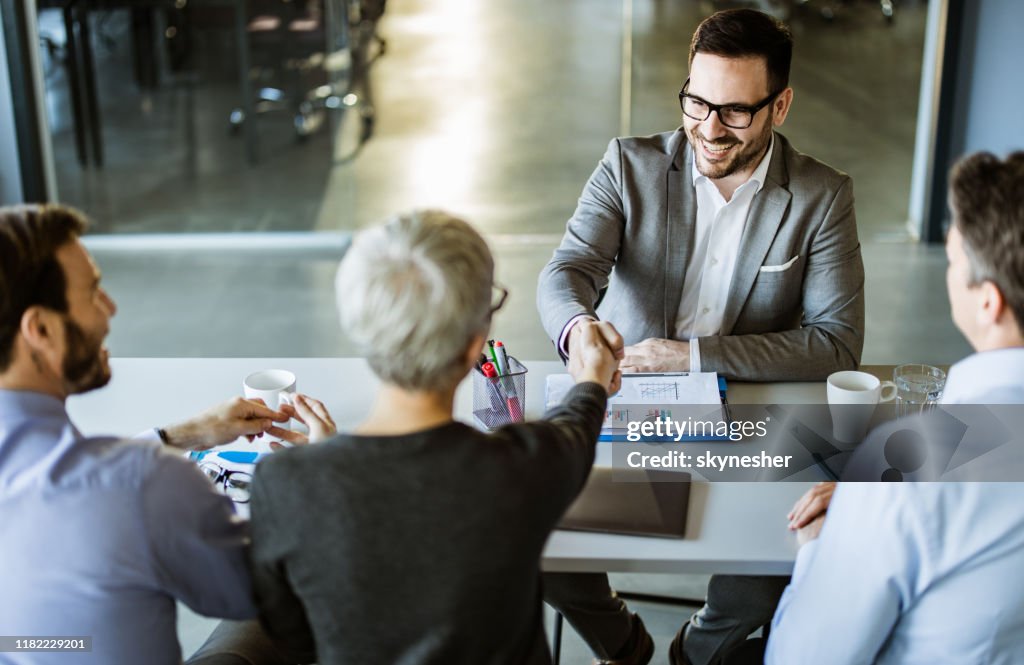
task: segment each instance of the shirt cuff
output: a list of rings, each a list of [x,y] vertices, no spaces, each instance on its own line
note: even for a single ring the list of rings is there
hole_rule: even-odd
[[[558,349],[564,358],[568,358],[568,346],[567,348],[568,337],[571,330],[579,321],[584,320],[595,321],[594,317],[587,314],[579,314],[572,318],[564,327],[559,337],[558,344]]]
[[[689,341],[690,357],[690,362],[689,371],[692,372],[697,373],[701,372],[701,360],[699,346],[699,339],[695,338]]]

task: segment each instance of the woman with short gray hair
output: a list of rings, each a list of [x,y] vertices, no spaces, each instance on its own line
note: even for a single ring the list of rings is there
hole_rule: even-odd
[[[610,325],[586,321],[572,337],[569,370],[578,382],[564,402],[539,421],[509,425],[488,434],[453,420],[454,391],[479,358],[492,318],[507,294],[493,283],[494,263],[486,243],[469,224],[440,211],[403,214],[358,235],[338,271],[337,288],[341,322],[381,381],[372,409],[356,429],[319,444],[279,452],[258,465],[252,493],[253,573],[262,619],[271,637],[296,660],[322,664],[551,663],[542,622],[540,555],[548,536],[584,484],[592,464],[609,388],[617,391],[623,342]]]
[[[468,223],[439,211],[419,211],[397,216],[388,223],[359,234],[337,273],[336,292],[342,327],[362,351],[376,374],[384,381],[407,390],[438,390],[464,378],[459,356],[474,336],[484,337],[490,323],[494,263],[484,239]]]

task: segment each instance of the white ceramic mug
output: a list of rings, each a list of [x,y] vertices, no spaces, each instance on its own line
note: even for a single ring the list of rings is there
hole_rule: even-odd
[[[857,371],[840,371],[830,375],[827,380],[827,398],[833,422],[833,435],[836,440],[847,443],[861,442],[866,434],[868,425],[877,403],[892,401],[896,397],[897,387],[892,381],[883,381],[868,373]]]
[[[295,374],[289,371],[280,369],[269,369],[255,372],[247,376],[243,382],[243,389],[246,399],[261,399],[269,408],[277,410],[282,404],[292,405],[297,383]],[[290,421],[282,424],[276,424],[284,429],[290,429]]]

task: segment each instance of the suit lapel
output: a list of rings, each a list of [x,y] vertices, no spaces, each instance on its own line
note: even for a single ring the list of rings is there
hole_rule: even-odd
[[[673,160],[667,173],[667,212],[666,219],[664,328],[662,336],[669,339],[674,337],[677,317],[681,300],[686,268],[692,251],[694,229],[696,221],[696,199],[691,173],[693,154],[683,132],[678,131],[682,143],[672,154]]]
[[[789,183],[785,167],[785,153],[789,148],[777,133],[775,147],[764,186],[753,199],[740,242],[739,251],[723,316],[721,335],[730,335],[740,312],[748,297],[761,266],[783,221],[792,196],[784,186]]]

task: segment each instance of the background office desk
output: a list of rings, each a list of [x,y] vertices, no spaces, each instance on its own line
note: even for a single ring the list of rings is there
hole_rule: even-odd
[[[554,571],[587,571],[770,574],[789,574],[796,552],[795,536],[786,529],[785,513],[809,485],[801,482],[777,483],[695,483],[692,491],[686,539],[676,540],[562,531],[554,533],[544,553],[543,568]],[[148,428],[182,420],[241,392],[243,378],[254,370],[284,368],[296,373],[299,390],[324,401],[342,430],[355,426],[369,409],[377,381],[363,360],[326,358],[262,359],[113,359],[114,378],[107,388],[68,401],[70,414],[83,433],[133,435]],[[819,403],[825,400],[825,383],[731,384],[728,396],[733,403]],[[527,415],[536,418],[543,412],[545,375],[565,372],[559,362],[524,361],[529,370],[527,381]],[[460,386],[456,400],[456,416],[469,421],[472,403],[471,385],[467,380]],[[610,465],[610,450],[606,444],[599,444],[597,465]],[[812,468],[807,481],[826,479]]]

